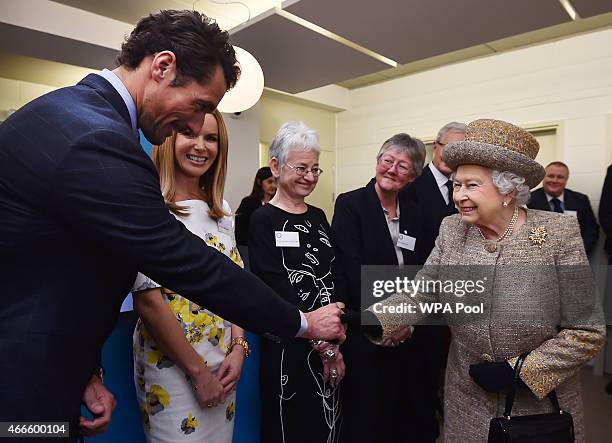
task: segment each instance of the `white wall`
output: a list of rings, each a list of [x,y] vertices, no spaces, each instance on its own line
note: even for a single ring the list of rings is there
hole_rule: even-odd
[[[478,118],[488,117],[502,119],[521,125],[548,122],[560,123],[559,134],[562,145],[558,151],[571,170],[569,187],[588,194],[597,211],[605,170],[611,159],[610,125],[609,116],[612,110],[612,29],[587,34],[456,64],[351,91],[349,109],[337,115],[337,193],[363,185],[373,173],[375,154],[384,140],[396,132],[405,132],[418,137],[432,137],[443,124],[453,120],[468,122]]]
[[[58,89],[54,86],[46,85],[24,81],[15,80],[4,78],[0,78],[0,112],[13,112],[25,104],[42,95],[53,90]]]
[[[228,171],[225,188],[224,197],[229,203],[231,208],[235,212],[242,198],[250,194],[255,174],[259,166],[259,142],[260,138],[259,119],[259,104],[241,113],[238,118],[232,114],[223,114],[229,137]]]

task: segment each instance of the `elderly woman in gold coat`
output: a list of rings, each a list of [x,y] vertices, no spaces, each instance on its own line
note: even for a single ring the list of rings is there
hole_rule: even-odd
[[[541,181],[545,170],[534,160],[540,147],[534,137],[522,129],[505,122],[494,120],[478,120],[467,125],[466,140],[445,146],[444,161],[455,170],[453,198],[460,213],[444,219],[433,251],[415,280],[429,281],[455,279],[462,273],[485,276],[483,292],[458,299],[457,294],[422,290],[413,297],[400,292],[369,308],[364,318],[375,316],[381,327],[373,328],[372,336],[380,344],[392,346],[409,337],[412,328],[405,327],[425,318],[425,313],[395,314],[388,307],[410,304],[416,307],[423,302],[463,302],[484,308],[484,313],[458,318],[456,310],[447,316],[451,325],[452,337],[445,382],[445,443],[486,443],[490,420],[503,414],[507,388],[513,383],[515,363],[519,355],[529,352],[520,373],[520,383],[512,412],[513,416],[553,412],[551,402],[545,397],[555,389],[561,408],[573,415],[576,442],[585,442],[585,436],[579,370],[600,351],[604,343],[605,329],[601,308],[597,301],[577,221],[574,217],[524,208],[531,189]]]

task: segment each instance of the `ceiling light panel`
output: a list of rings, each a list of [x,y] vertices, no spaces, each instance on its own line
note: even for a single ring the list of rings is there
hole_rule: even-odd
[[[438,0],[434,1],[408,0],[301,0],[285,3],[285,10],[371,50],[403,64],[473,46],[481,43],[519,34],[569,21],[569,17],[558,0]]]
[[[292,93],[296,93],[382,70],[388,68],[389,64],[385,63],[286,18],[272,10],[231,31],[231,43],[249,51],[259,62],[264,72],[266,87]]]

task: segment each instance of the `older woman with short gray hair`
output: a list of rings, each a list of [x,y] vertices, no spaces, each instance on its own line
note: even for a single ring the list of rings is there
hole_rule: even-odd
[[[411,342],[394,348],[381,348],[369,342],[360,331],[359,318],[352,312],[361,312],[363,302],[368,307],[370,299],[361,300],[361,266],[366,265],[385,265],[396,268],[402,265],[415,265],[424,261],[417,246],[421,237],[417,207],[410,201],[400,196],[400,191],[409,185],[422,171],[425,157],[425,147],[422,141],[405,133],[398,133],[383,143],[376,156],[375,175],[365,186],[338,196],[332,223],[337,261],[336,282],[340,292],[347,295],[347,319],[357,318],[349,327],[343,350],[348,370],[343,389],[346,441],[357,443],[412,441],[434,443],[437,436],[435,393],[423,383],[398,383],[398,379],[424,380],[423,360],[426,354]],[[410,429],[410,437],[405,436],[406,429]]]
[[[329,225],[322,210],[306,203],[305,198],[314,190],[323,171],[319,164],[319,142],[317,133],[302,122],[288,122],[280,128],[269,149],[270,168],[277,181],[277,192],[268,204],[256,210],[251,217],[249,244],[249,257],[252,271],[277,292],[278,296],[297,306],[304,313],[337,301],[340,294],[336,289],[332,267],[335,258]],[[260,375],[262,403],[262,442],[336,442],[340,439],[341,414],[339,386],[345,372],[343,357],[338,345],[320,341],[310,343],[303,340],[279,341],[272,337],[264,336],[261,341]]]
[[[497,188],[500,195],[512,195],[514,205],[519,206],[525,206],[529,201],[531,195],[529,186],[525,182],[526,179],[512,172],[508,171],[491,170],[491,178],[493,183]],[[451,176],[451,180],[454,180],[456,174],[454,172]]]

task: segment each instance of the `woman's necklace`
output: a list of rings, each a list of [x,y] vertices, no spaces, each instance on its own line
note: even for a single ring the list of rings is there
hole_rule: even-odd
[[[519,208],[515,206],[514,212],[510,221],[510,222],[505,230],[499,238],[493,242],[487,242],[484,247],[486,251],[491,253],[496,252],[497,248],[497,243],[502,241],[508,237],[512,235],[515,226],[518,219],[519,213]],[[482,232],[480,228],[477,228],[479,233],[483,240],[488,241]]]

